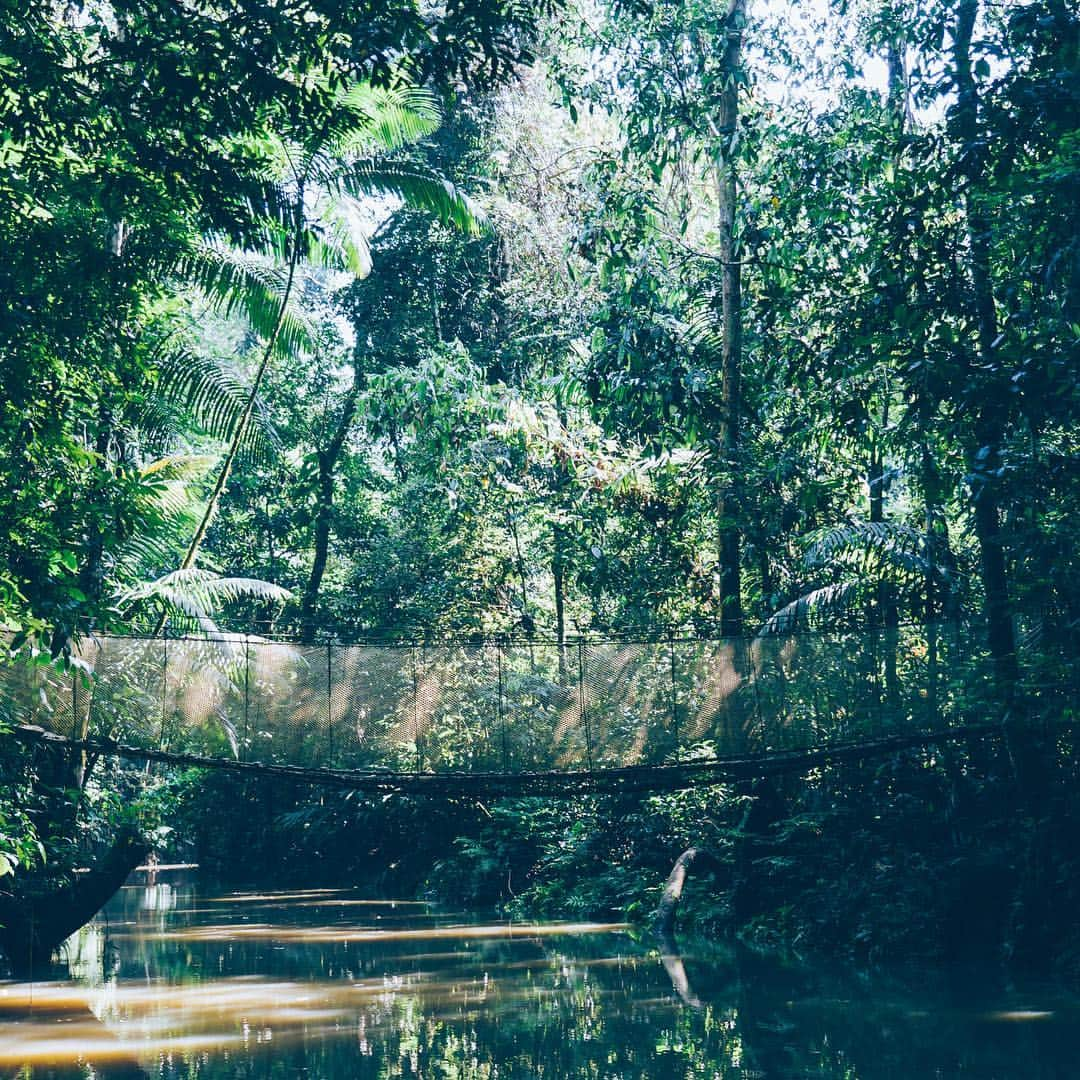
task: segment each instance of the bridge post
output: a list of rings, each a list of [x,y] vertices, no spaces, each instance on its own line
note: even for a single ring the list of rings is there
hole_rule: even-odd
[[[502,760],[502,771],[505,773],[509,771],[508,739],[505,703],[504,666],[503,644],[499,641],[496,645],[497,663],[497,711],[500,729]]]
[[[419,775],[423,770],[423,754],[422,739],[419,722],[419,671],[417,659],[417,651],[415,647],[411,648],[413,680],[413,726],[416,756],[416,771]]]
[[[744,647],[744,664],[748,679],[751,684],[753,695],[753,705],[756,723],[755,728],[758,741],[764,740],[764,720],[761,697],[760,674],[764,666],[755,663],[749,637],[744,633],[743,637]],[[758,650],[759,661],[761,656],[761,646],[759,641]]]
[[[168,689],[167,685],[168,671],[168,632],[167,627],[163,631],[163,658],[161,692],[161,710],[158,745],[159,750],[164,749]]]
[[[244,688],[243,729],[244,733],[241,749],[245,759],[250,743],[250,640],[246,633],[244,639]]]
[[[72,692],[72,735],[75,739],[80,737],[79,708],[77,669],[73,667],[71,672]],[[87,730],[89,729],[89,725],[87,725]]]
[[[326,662],[327,724],[328,728],[327,735],[327,767],[332,769],[334,765],[334,725],[332,695],[332,644],[328,638],[326,649]]]
[[[585,665],[585,643],[579,639],[578,644],[578,678],[579,708],[585,730],[587,763],[589,772],[593,771],[593,751],[590,721],[585,699],[584,685]]]
[[[670,688],[672,724],[675,742],[675,756],[676,762],[681,762],[681,742],[680,721],[678,709],[677,688],[677,676],[675,650],[675,640],[674,631],[670,631],[669,636]]]

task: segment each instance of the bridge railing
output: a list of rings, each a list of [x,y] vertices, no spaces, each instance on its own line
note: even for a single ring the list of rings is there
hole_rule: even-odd
[[[100,736],[143,747],[317,768],[453,773],[593,770],[813,748],[895,734],[917,734],[993,717],[991,661],[980,629],[966,623],[704,641],[673,638],[651,642],[603,641],[413,645],[298,645],[250,637],[153,639],[89,636],[80,641],[71,670],[20,659],[0,663],[0,718],[75,737]],[[1075,660],[1047,652],[1044,641],[1022,659],[1030,695],[1076,694]]]

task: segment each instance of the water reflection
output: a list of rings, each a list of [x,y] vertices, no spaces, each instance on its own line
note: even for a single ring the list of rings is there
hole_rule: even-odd
[[[938,974],[851,976],[805,967],[785,967],[741,951],[715,949],[683,955],[636,941],[621,924],[462,922],[420,905],[378,901],[334,889],[199,896],[192,884],[159,880],[153,886],[125,889],[99,920],[68,944],[73,981],[31,984],[0,983],[0,1072],[27,1080],[105,1077],[220,1080],[379,1077],[487,1078],[502,1077],[815,1077],[862,1080],[908,1077],[1072,1077],[1080,1044],[1077,1001],[1060,989],[1039,987],[995,993],[988,984],[950,983]]]

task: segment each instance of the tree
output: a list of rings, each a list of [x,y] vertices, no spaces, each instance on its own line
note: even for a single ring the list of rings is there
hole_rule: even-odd
[[[277,310],[269,331],[244,409],[238,418],[205,511],[180,565],[182,571],[193,565],[247,432],[263,378],[285,321],[302,258],[326,269],[366,275],[371,266],[366,241],[357,223],[359,208],[353,200],[376,193],[401,198],[413,205],[429,209],[464,229],[480,228],[469,201],[438,175],[414,168],[395,166],[374,156],[378,151],[389,152],[432,131],[438,122],[432,97],[415,90],[380,90],[359,84],[341,95],[336,113],[331,115],[322,129],[297,132],[295,143],[286,137],[273,149],[288,172],[274,205],[279,213],[265,219],[264,250],[285,260],[286,275]],[[204,270],[198,261],[194,266],[201,284],[223,293],[227,304],[231,303],[233,290],[245,286],[215,264]]]
[[[0,539],[24,616],[33,613],[60,649],[76,626],[113,619],[102,585],[113,551],[136,526],[138,466],[129,453],[133,423],[157,357],[152,314],[172,293],[178,266],[190,265],[200,237],[217,237],[230,248],[253,250],[266,243],[268,222],[281,227],[283,207],[266,152],[276,133],[322,131],[341,114],[344,88],[358,83],[389,94],[396,78],[424,80],[441,90],[457,79],[474,86],[500,82],[528,52],[539,9],[495,0],[430,17],[408,1],[395,6],[335,4],[268,14],[261,4],[241,5],[228,18],[163,3],[92,5],[78,18],[66,17],[44,2],[10,11],[0,22],[0,121],[5,178],[0,183],[0,236],[11,257],[0,274],[0,356],[6,412],[2,437],[13,481],[0,508]],[[379,190],[387,193],[413,181],[385,176]],[[42,502],[36,495],[51,485],[57,498]]]

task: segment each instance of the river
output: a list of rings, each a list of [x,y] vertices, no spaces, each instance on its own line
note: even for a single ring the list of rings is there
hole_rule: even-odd
[[[996,979],[933,969],[861,972],[765,959],[745,950],[700,945],[675,958],[618,924],[556,922],[525,924],[454,915],[417,902],[378,900],[347,890],[229,891],[207,888],[189,875],[162,872],[125,887],[96,920],[67,944],[69,977],[34,983],[0,982],[0,1076],[22,1080],[176,1078],[215,1080],[335,1080],[404,1077],[456,1080],[499,1078],[823,1078],[827,1080],[898,1080],[910,1078],[1071,1078],[1080,1076],[1080,999],[1053,984],[1007,985]]]

